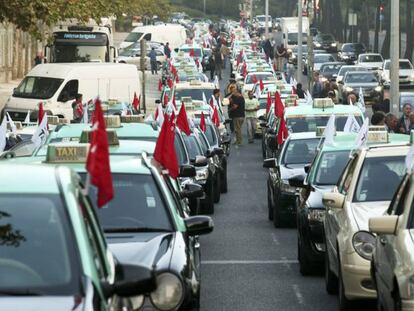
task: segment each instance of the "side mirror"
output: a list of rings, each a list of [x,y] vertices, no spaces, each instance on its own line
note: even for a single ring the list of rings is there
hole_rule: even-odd
[[[306,174],[307,173],[308,174],[310,170],[311,166],[311,164],[308,164],[304,166],[304,170]]]
[[[199,167],[206,166],[208,163],[208,161],[206,157],[204,156],[196,156],[196,159],[194,161],[194,166]]]
[[[323,194],[323,198],[322,200],[324,205],[331,208],[342,209],[344,204],[345,196],[342,194],[335,192],[331,192],[329,193],[325,193]]]
[[[155,99],[155,104],[161,104],[161,100],[157,99],[156,101]]]
[[[371,217],[369,220],[369,231],[373,233],[380,234],[395,234],[395,233],[398,223],[399,216],[395,215],[385,215],[387,216]]]
[[[207,149],[206,157],[209,158],[213,157],[215,155],[215,151],[210,149],[208,151]]]
[[[339,81],[336,83],[343,85],[345,83],[342,81],[343,80]]]
[[[215,147],[217,148],[214,148],[214,151],[216,155],[220,156],[224,155],[224,149],[219,147]]]
[[[274,158],[267,158],[269,159],[265,159],[263,163],[263,167],[266,168],[276,168],[277,166],[276,159]]]
[[[337,78],[338,75],[337,74],[333,74],[332,76],[333,78]]]
[[[213,221],[210,217],[206,216],[193,216],[185,219],[184,220],[186,226],[187,232],[187,234],[191,236],[207,234],[212,232],[213,231],[214,225]]]
[[[298,188],[305,188],[304,181],[304,176],[300,175],[296,176],[295,176],[289,179],[288,180],[290,186]]]
[[[194,166],[192,165],[182,165],[180,168],[180,170],[179,177],[188,178],[195,177],[196,175],[196,170]]]
[[[153,271],[146,267],[136,265],[126,264],[117,264],[116,271],[117,280],[113,284],[109,284],[106,280],[101,283],[104,293],[105,297],[109,297],[115,294],[121,297],[128,297],[132,296],[141,295],[145,293],[150,292],[156,289],[156,281],[155,276]]]
[[[201,185],[193,183],[188,183],[184,186],[184,190],[180,191],[180,194],[181,198],[186,198],[193,199],[202,197],[204,194],[203,188]]]
[[[145,40],[147,41],[151,41],[152,35],[151,33],[147,33],[144,37]]]
[[[262,115],[258,117],[258,120],[262,121],[266,121],[265,117],[266,116]]]

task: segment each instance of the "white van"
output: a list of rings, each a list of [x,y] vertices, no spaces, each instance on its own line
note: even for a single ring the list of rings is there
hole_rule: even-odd
[[[65,118],[69,120],[73,119],[72,103],[77,93],[82,93],[84,103],[98,96],[103,100],[112,99],[116,99],[123,102],[131,102],[135,93],[140,94],[141,87],[140,80],[136,66],[127,64],[107,63],[65,63],[59,64],[41,64],[34,67],[20,83],[6,103],[5,109],[15,121],[24,121],[28,111],[37,111],[39,102],[44,102],[44,109],[50,114]],[[37,116],[32,115],[33,119]]]
[[[182,25],[176,24],[162,24],[158,25],[151,25],[136,27],[132,31],[120,45],[120,49],[126,48],[134,43],[138,42],[143,39],[147,41],[151,41],[166,44],[164,43],[169,42],[171,50],[178,48],[186,42],[187,35],[186,30]]]

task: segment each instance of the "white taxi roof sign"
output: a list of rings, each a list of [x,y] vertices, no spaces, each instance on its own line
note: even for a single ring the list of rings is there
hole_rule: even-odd
[[[79,143],[73,144],[60,144],[62,143],[56,144],[52,144],[54,143],[48,145],[47,153],[46,158],[46,163],[85,163],[88,155],[89,144],[85,143],[77,144]]]
[[[108,141],[108,145],[110,146],[114,146],[119,145],[119,141],[116,130],[112,129],[106,129]],[[80,138],[80,143],[90,143],[91,141],[93,131],[89,128],[82,131]]]
[[[290,98],[286,98],[284,101],[285,107],[292,107],[297,105],[297,103],[296,99]]]
[[[121,123],[143,123],[145,119],[145,118],[144,114],[140,114],[136,115],[129,115],[121,116]]]
[[[190,83],[190,85],[201,85],[201,81],[197,80],[191,80]]]
[[[121,123],[120,116],[118,115],[106,115],[108,116],[104,116],[104,119],[106,128],[117,128],[121,127]]]
[[[47,117],[48,121],[47,121],[49,125],[58,125],[59,123],[59,117],[57,116],[51,115],[47,115]]]
[[[328,108],[332,108],[334,107],[334,103],[333,103],[332,99],[328,98],[315,98],[313,101],[313,108],[321,108],[323,109]]]
[[[326,126],[322,126],[324,127],[317,127],[316,130],[316,136],[318,137],[322,137],[324,134],[325,128],[326,130]],[[335,127],[334,136],[336,136],[337,132],[336,134],[336,129]]]
[[[375,130],[373,131],[368,131],[368,135],[367,140],[368,143],[388,143],[389,141],[388,133],[387,131]]]
[[[373,131],[386,131],[386,130],[385,126],[374,126],[370,125],[368,130],[372,132]]]
[[[68,124],[69,122],[69,120],[65,118],[59,118],[59,124]]]

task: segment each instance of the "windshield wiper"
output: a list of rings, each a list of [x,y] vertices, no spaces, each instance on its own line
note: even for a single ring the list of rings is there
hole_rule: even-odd
[[[162,228],[158,228],[142,227],[126,227],[124,228],[104,228],[104,232],[107,233],[114,233],[133,232],[172,232],[171,230]]]
[[[33,291],[29,289],[9,289],[11,290],[5,289],[0,289],[0,296],[40,296],[45,295],[39,292]]]

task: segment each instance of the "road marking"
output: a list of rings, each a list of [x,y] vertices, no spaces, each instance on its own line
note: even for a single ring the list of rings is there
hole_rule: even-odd
[[[279,264],[286,265],[293,264],[297,264],[298,262],[297,260],[283,259],[281,260],[208,260],[202,261],[202,264],[209,265],[235,265],[242,264],[240,265],[247,264],[275,264],[275,265]]]
[[[278,246],[280,245],[280,244],[276,235],[273,231],[272,233],[272,239],[274,243]]]
[[[297,284],[293,284],[292,287],[294,291],[296,297],[299,304],[303,304],[304,303],[304,299],[302,293],[301,293],[298,285]]]
[[[283,264],[286,268],[287,270],[291,270],[291,266],[286,257],[281,257],[281,260],[286,262],[283,263]]]

